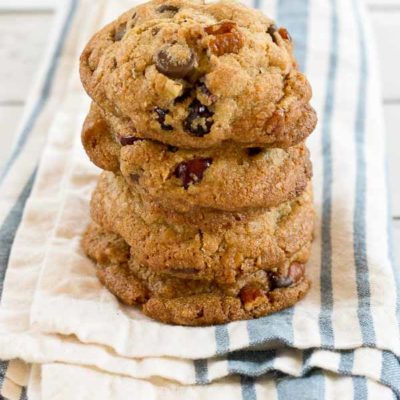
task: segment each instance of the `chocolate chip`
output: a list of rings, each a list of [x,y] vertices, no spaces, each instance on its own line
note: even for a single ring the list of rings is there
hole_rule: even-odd
[[[122,39],[126,32],[126,23],[124,24],[122,24],[115,30],[114,35],[114,41],[120,41]]]
[[[118,136],[118,139],[120,143],[122,146],[131,145],[135,143],[137,141],[143,140],[143,139],[132,136],[125,136],[127,137],[122,136]]]
[[[179,150],[178,147],[170,145],[167,145],[167,150],[170,152],[174,153],[178,151]]]
[[[215,114],[209,110],[206,106],[202,104],[195,98],[189,107],[189,113],[183,124],[186,131],[192,134],[197,137],[202,137],[210,132],[211,127],[214,121],[211,117]]]
[[[253,148],[249,148],[248,147],[247,152],[249,156],[253,156],[257,155],[261,153],[263,149],[259,147],[251,147]]]
[[[292,41],[292,39],[287,29],[282,27],[278,29],[278,31],[281,37],[285,40]]]
[[[132,136],[128,136],[124,137],[125,136],[119,136],[118,138],[120,143],[122,146],[131,145],[138,141],[144,140],[143,139]]]
[[[170,124],[165,124],[165,119],[167,114],[169,114],[169,110],[164,109],[157,107],[156,106],[154,110],[157,115],[156,119],[160,124],[162,129],[168,131],[173,130],[173,126],[169,125]]]
[[[179,11],[179,8],[175,6],[171,5],[164,4],[157,8],[156,11],[160,13],[169,12],[175,14]]]
[[[190,184],[198,183],[203,177],[205,171],[212,163],[212,158],[199,158],[186,161],[182,162],[177,165],[174,171],[174,176],[180,179],[185,189],[187,189]]]
[[[181,103],[189,97],[190,97],[192,90],[191,88],[185,88],[182,94],[174,99],[174,103],[177,104],[177,103]]]
[[[217,99],[217,96],[211,93],[211,92],[203,81],[198,86],[199,89],[201,93],[205,95],[208,99],[210,103],[214,103]]]
[[[155,57],[155,61],[156,69],[161,73],[171,78],[177,79],[186,77],[188,75],[194,70],[196,60],[195,55],[191,49],[186,46],[178,44],[173,44],[162,49],[157,53]]]
[[[271,275],[272,284],[273,288],[285,288],[290,286],[293,284],[293,280],[288,275],[287,277],[276,275]]]
[[[132,173],[131,175],[130,173],[130,178],[133,183],[138,183],[140,176],[140,175],[136,173]]]
[[[278,30],[277,26],[275,24],[271,24],[273,25],[270,25],[267,31],[267,32],[271,37],[274,43],[278,43],[277,42],[275,35],[275,34]]]
[[[272,283],[273,288],[281,288],[288,287],[298,282],[304,275],[305,269],[304,264],[296,262],[294,262],[290,265],[287,276],[284,276],[272,274],[270,276]]]

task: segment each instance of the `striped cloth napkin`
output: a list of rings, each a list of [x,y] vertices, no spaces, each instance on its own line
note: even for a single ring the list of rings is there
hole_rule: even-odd
[[[371,45],[372,39],[361,2],[354,0],[255,0],[246,3],[276,17],[279,23],[288,27],[295,41],[299,63],[309,78],[314,90],[314,104],[321,122],[309,141],[314,163],[314,190],[318,217],[315,242],[308,268],[314,286],[306,299],[291,309],[263,318],[213,327],[197,328],[167,326],[148,320],[135,310],[120,305],[96,280],[93,267],[79,249],[79,238],[88,220],[88,200],[99,171],[88,162],[79,142],[79,131],[89,103],[80,85],[77,70],[79,53],[90,34],[124,10],[134,5],[132,0],[63,0],[60,5],[52,35],[52,42],[40,73],[11,156],[0,176],[0,352],[0,371],[0,395],[10,399],[115,399],[131,397],[141,399],[281,399],[391,399],[400,397],[400,334],[400,272],[396,269],[391,251],[382,119],[375,53]]]

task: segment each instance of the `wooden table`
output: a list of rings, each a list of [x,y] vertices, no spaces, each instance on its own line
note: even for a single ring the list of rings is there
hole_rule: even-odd
[[[47,36],[52,21],[57,0],[0,0],[0,78],[0,166],[10,150],[29,90],[32,81],[46,45]],[[383,98],[386,126],[386,137],[389,160],[389,174],[393,211],[394,240],[397,254],[400,254],[400,77],[396,76],[400,69],[400,0],[366,0],[378,43],[378,52],[381,63]]]

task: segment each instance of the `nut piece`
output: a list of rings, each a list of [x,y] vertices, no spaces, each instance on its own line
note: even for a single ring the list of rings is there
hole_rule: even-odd
[[[155,61],[156,69],[161,73],[171,78],[183,78],[190,74],[194,70],[196,62],[196,57],[192,50],[188,46],[176,43],[172,45],[168,45],[160,50],[155,57]]]
[[[285,40],[292,41],[292,39],[287,29],[282,27],[278,29],[278,31],[281,37]]]
[[[205,30],[207,34],[214,36],[210,42],[210,49],[215,55],[220,56],[226,53],[238,53],[241,48],[243,47],[244,43],[243,37],[241,33],[237,28],[236,23],[229,21],[225,21],[220,23],[206,27]]]

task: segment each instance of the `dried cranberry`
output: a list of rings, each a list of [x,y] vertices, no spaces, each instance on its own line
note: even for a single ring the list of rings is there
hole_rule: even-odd
[[[197,137],[202,137],[210,132],[211,127],[214,121],[211,117],[215,114],[209,110],[206,106],[202,104],[195,98],[189,106],[189,113],[187,117],[184,122],[184,129],[188,132],[192,134]]]
[[[174,176],[180,179],[185,189],[187,189],[190,184],[199,182],[203,177],[205,171],[212,163],[212,158],[197,158],[199,159],[194,159],[187,161],[182,162],[177,165],[174,171]]]
[[[165,119],[167,114],[169,114],[169,110],[164,109],[157,107],[156,106],[154,110],[157,115],[156,121],[157,120],[160,124],[162,129],[168,131],[173,130],[173,129],[172,125],[166,124],[165,123]]]

